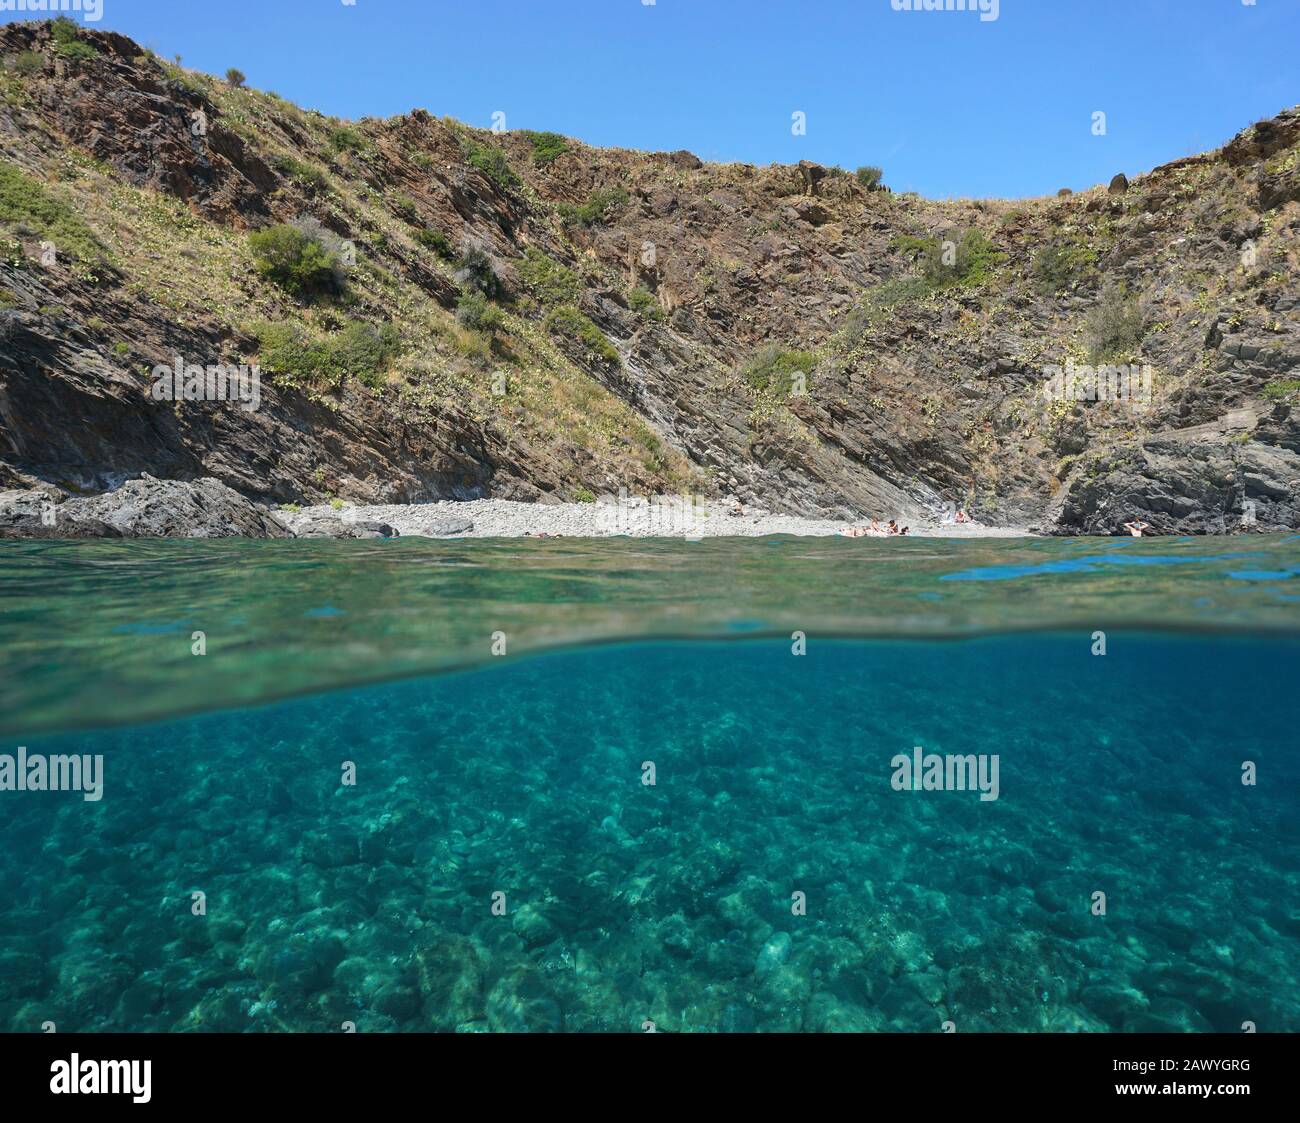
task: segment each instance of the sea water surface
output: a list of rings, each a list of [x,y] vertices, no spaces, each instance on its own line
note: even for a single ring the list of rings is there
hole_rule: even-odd
[[[1296,1029],[1300,1015],[1300,538],[1253,537],[1189,540],[862,541],[858,540],[0,543],[0,757],[102,757],[102,793],[0,790],[0,1030],[278,1031],[1099,1031]],[[898,763],[917,751],[997,765],[992,790],[919,790],[897,783]]]

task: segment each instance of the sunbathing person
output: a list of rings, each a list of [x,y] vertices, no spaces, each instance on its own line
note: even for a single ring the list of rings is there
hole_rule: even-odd
[[[888,532],[881,526],[876,518],[872,517],[868,525],[853,527],[841,529],[838,533],[843,536],[855,538],[866,536],[876,537],[883,536]]]

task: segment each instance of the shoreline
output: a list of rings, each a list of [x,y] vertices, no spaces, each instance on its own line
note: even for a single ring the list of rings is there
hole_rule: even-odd
[[[731,501],[703,503],[693,509],[669,506],[656,507],[642,499],[621,503],[542,503],[495,499],[445,500],[417,504],[318,506],[273,511],[274,516],[296,533],[310,523],[383,524],[404,537],[457,538],[511,538],[534,537],[599,538],[616,537],[680,539],[785,535],[800,537],[834,537],[846,529],[867,524],[869,516],[856,520],[821,519],[779,514]],[[977,523],[955,524],[933,521],[899,522],[910,527],[907,538],[1013,538],[1041,536],[1025,528],[985,526]]]

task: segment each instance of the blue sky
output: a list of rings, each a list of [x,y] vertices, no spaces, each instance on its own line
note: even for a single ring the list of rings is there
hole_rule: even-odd
[[[318,0],[105,0],[102,26],[128,34],[166,57],[181,54],[186,65],[217,74],[237,65],[253,85],[339,117],[388,116],[419,107],[487,128],[498,110],[509,128],[551,129],[596,144],[648,149],[689,149],[707,159],[882,166],[890,186],[934,196],[1026,196],[1084,187],[1216,146],[1249,123],[1300,101],[1300,0],[1001,0],[996,21],[963,12],[899,12],[887,0],[555,0]],[[792,135],[793,112],[806,113],[807,135]],[[1093,113],[1106,113],[1106,136],[1093,136]]]

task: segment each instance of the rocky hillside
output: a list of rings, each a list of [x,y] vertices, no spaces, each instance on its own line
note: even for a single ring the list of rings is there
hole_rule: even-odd
[[[927,201],[833,167],[708,165],[689,154],[596,149],[550,134],[478,131],[419,109],[397,119],[344,122],[162,60],[125,37],[56,21],[0,28],[0,489],[50,485],[85,496],[143,475],[186,481],[212,476],[259,503],[400,502],[434,498],[588,499],[602,492],[723,494],[793,515],[923,514],[965,505],[981,520],[1102,534],[1137,516],[1170,533],[1300,525],[1300,110],[1251,126],[1221,149],[1085,192],[1046,199]],[[153,368],[183,364],[258,364],[263,378],[257,410],[229,402],[155,400]],[[1043,380],[1066,363],[1150,367],[1149,402],[1047,399]]]

